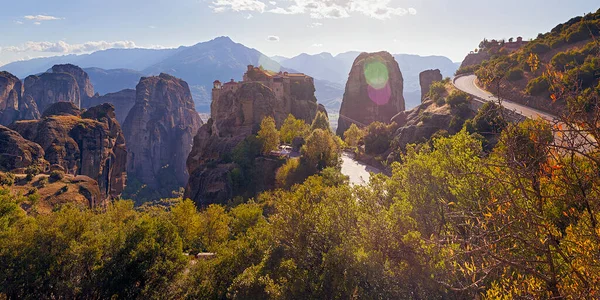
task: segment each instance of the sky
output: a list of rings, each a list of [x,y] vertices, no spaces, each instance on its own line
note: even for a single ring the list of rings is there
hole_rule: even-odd
[[[11,2],[9,9],[0,10],[0,66],[13,61],[45,56],[86,53],[109,48],[173,48],[183,45],[188,46],[220,36],[229,36],[235,41],[256,49],[269,56],[278,55],[290,57],[303,53],[313,54],[327,52],[335,54],[350,51],[387,51],[397,54],[442,55],[458,62],[484,38],[497,39],[521,36],[527,40],[550,30],[557,24],[576,16],[595,11],[600,7],[600,2],[593,0],[506,0],[502,1],[474,0],[168,0],[20,0]]]

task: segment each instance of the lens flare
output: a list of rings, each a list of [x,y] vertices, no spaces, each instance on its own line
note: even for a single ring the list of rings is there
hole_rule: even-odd
[[[373,58],[365,63],[364,68],[364,74],[366,81],[368,85],[367,90],[369,96],[371,100],[378,105],[383,105],[388,103],[391,96],[391,88],[389,84],[389,73],[387,68],[385,64],[381,61],[375,58]]]
[[[388,103],[390,98],[391,98],[391,88],[388,82],[383,88],[379,89],[377,89],[369,85],[367,89],[368,89],[368,95],[371,100],[372,101],[378,105],[384,105]]]

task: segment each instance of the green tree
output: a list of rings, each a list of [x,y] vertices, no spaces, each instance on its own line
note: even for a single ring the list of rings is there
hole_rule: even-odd
[[[285,119],[283,124],[280,129],[280,133],[281,139],[284,143],[292,143],[293,139],[297,137],[305,137],[308,133],[309,127],[304,121],[300,119],[296,119],[292,114],[289,114],[287,118]]]
[[[260,129],[258,132],[258,138],[262,141],[263,145],[262,152],[263,154],[267,154],[273,150],[277,150],[280,142],[280,136],[277,130],[275,121],[273,117],[267,115],[261,122]]]
[[[332,132],[328,130],[316,129],[309,136],[306,141],[306,144],[302,147],[301,152],[304,164],[311,170],[321,170],[327,167],[338,166],[340,157],[339,155],[340,147]]]
[[[357,147],[359,143],[362,139],[364,135],[364,131],[363,131],[357,127],[353,122],[349,128],[348,128],[344,134],[344,140],[347,145],[351,147]]]
[[[330,126],[328,116],[323,112],[318,111],[316,116],[312,123],[310,130],[313,131],[317,129],[325,130],[330,131]]]

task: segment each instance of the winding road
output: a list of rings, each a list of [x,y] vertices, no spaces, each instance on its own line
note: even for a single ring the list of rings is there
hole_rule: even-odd
[[[467,75],[463,76],[455,77],[453,81],[455,87],[473,96],[477,101],[492,101],[498,104],[498,98],[489,92],[479,88],[476,84],[476,75]],[[509,100],[502,99],[501,104],[506,108],[528,118],[534,119],[541,118],[545,119],[549,121],[552,121],[557,118],[553,115],[530,107],[513,102]]]
[[[354,159],[353,154],[348,152],[343,152],[342,157],[341,173],[349,177],[349,180],[352,185],[365,185],[369,182],[371,174],[372,173],[376,174],[381,173],[381,170],[358,161]]]

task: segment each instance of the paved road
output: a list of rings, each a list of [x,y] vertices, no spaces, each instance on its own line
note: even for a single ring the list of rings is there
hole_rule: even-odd
[[[454,84],[456,88],[483,100],[488,101],[492,101],[498,103],[498,98],[490,93],[480,88],[475,84],[476,76],[474,75],[468,75],[466,76],[462,76],[454,79]],[[555,116],[530,107],[525,106],[511,101],[502,99],[502,104],[504,107],[528,118],[536,119],[536,118],[540,117],[549,121],[555,120]]]
[[[342,155],[342,160],[341,173],[349,177],[350,184],[355,185],[366,185],[369,181],[370,177],[370,173],[380,173],[382,172],[378,169],[355,160],[350,153],[344,152]]]

